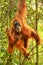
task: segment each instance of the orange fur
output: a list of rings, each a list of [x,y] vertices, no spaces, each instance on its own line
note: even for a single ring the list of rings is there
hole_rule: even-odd
[[[40,44],[40,38],[39,35],[37,34],[36,31],[28,25],[27,24],[25,21],[26,20],[26,3],[25,0],[20,0],[18,5],[18,10],[17,13],[14,19],[12,20],[12,24],[10,29],[7,28],[6,30],[6,33],[7,33],[8,39],[9,40],[9,47],[8,47],[8,50],[11,55],[13,52],[15,47],[22,51],[25,56],[27,56],[29,53],[27,52],[27,46],[28,46],[28,43],[27,42],[29,38],[33,37],[37,41],[38,44]],[[14,25],[13,25],[16,19],[19,23],[21,25],[21,28],[22,28],[21,33],[18,35],[18,34],[17,35],[15,31]],[[16,34],[16,35],[15,34]]]

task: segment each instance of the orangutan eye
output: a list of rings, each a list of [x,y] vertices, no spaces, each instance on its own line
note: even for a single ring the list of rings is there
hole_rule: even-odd
[[[21,27],[19,23],[17,22],[19,21],[15,21],[14,24],[14,26],[17,32],[20,32],[21,31]]]

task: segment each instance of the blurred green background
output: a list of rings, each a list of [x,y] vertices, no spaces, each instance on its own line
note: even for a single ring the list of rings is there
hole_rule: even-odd
[[[42,41],[41,43],[42,45],[40,45],[40,46],[35,48],[31,53],[31,57],[32,59],[31,60],[25,59],[24,58],[20,53],[19,50],[15,49],[14,48],[14,52],[11,58],[10,59],[9,55],[7,51],[8,45],[8,41],[5,30],[8,26],[9,28],[11,24],[11,21],[14,17],[16,13],[17,9],[18,1],[20,0],[0,0],[0,65],[43,65],[43,5],[43,0],[26,0],[27,8],[27,21],[28,25],[29,25],[35,29],[35,31],[36,29]],[[36,44],[34,40],[30,40],[29,43],[30,41],[30,47],[27,49],[31,50],[34,45]],[[37,30],[36,28],[37,26]],[[37,20],[36,21],[36,19],[37,19]]]

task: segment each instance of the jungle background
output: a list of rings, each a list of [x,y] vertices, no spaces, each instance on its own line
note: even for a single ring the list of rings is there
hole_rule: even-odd
[[[31,56],[31,60],[25,59],[21,54],[19,51],[20,50],[14,49],[14,52],[11,58],[7,51],[8,45],[8,41],[5,30],[6,28],[11,26],[11,21],[15,16],[17,10],[18,2],[20,0],[0,0],[0,65],[43,65],[43,0],[26,0],[27,8],[27,24],[29,25],[37,31],[42,41],[40,46],[37,46],[37,45],[35,41],[30,39],[29,41],[30,43],[30,47],[28,48],[30,52],[30,50],[35,46],[33,45],[36,45],[36,49],[35,47],[33,51],[32,49]]]

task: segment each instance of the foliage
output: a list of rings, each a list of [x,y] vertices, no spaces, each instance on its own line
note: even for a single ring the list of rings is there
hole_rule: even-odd
[[[21,56],[20,52],[16,49],[14,51],[14,55],[13,53],[12,57],[10,57],[7,51],[8,43],[7,37],[6,36],[6,32],[5,31],[6,27],[10,27],[11,23],[11,20],[14,18],[15,14],[16,10],[17,12],[17,6],[18,0],[1,0],[0,3],[0,65],[35,65],[36,61],[36,54],[34,54],[36,51],[36,47],[34,50],[31,54],[32,54],[31,58],[33,59],[31,60],[23,59],[25,58]],[[43,0],[38,1],[40,0],[38,0],[37,3],[38,4],[37,7],[37,16],[38,22],[37,20],[38,24],[38,32],[41,38],[42,42],[41,41],[42,45],[42,46],[39,46],[38,48],[38,52],[41,52],[39,51],[43,50],[43,4]],[[35,27],[36,23],[35,25],[36,19],[36,5],[35,0],[26,0],[27,6],[27,15],[28,13],[27,18],[27,23],[35,29]],[[41,53],[38,54],[38,65],[43,65],[43,52]],[[35,41],[30,40],[30,44],[31,43],[29,48],[28,48],[30,51],[35,44]]]

